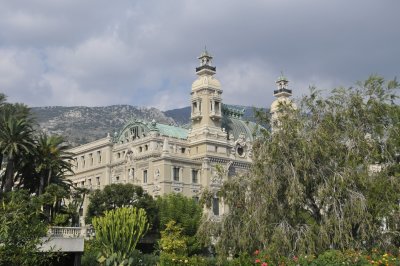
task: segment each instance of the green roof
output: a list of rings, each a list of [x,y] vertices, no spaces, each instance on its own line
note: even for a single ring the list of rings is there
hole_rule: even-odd
[[[119,143],[133,140],[132,139],[132,135],[131,128],[136,126],[135,133],[138,129],[140,133],[138,136],[138,138],[148,134],[152,131],[157,131],[162,136],[166,136],[179,139],[187,139],[190,126],[189,124],[182,127],[180,127],[158,123],[153,120],[152,122],[147,122],[140,120],[132,120],[127,123],[119,133],[114,136],[114,141]],[[263,127],[253,122],[240,119],[240,116],[230,116],[225,114],[222,119],[222,126],[220,127],[225,128],[227,133],[233,135],[236,140],[240,135],[240,134],[244,134],[245,138],[253,141],[255,137],[260,134],[260,131]],[[240,110],[238,111],[231,107],[230,111],[236,113],[235,111],[241,113],[244,111]]]
[[[245,121],[241,119],[237,118],[224,116],[222,120],[222,128],[225,128],[226,132],[233,135],[235,140],[239,138],[240,134],[244,134],[245,138],[251,140],[249,141],[253,141],[257,135],[260,135],[260,131],[263,127],[253,122],[249,121]]]
[[[161,135],[177,138],[182,139],[187,139],[188,135],[188,129],[187,129],[180,127],[173,126],[157,123],[155,126]]]

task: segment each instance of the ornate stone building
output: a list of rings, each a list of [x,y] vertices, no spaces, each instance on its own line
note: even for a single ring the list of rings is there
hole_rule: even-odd
[[[116,134],[69,150],[75,154],[74,158],[75,164],[74,170],[75,174],[70,178],[75,186],[93,189],[101,189],[107,185],[115,183],[130,183],[142,186],[144,190],[155,197],[167,193],[181,193],[189,197],[197,198],[204,187],[217,191],[222,181],[216,170],[216,165],[222,165],[226,177],[248,170],[252,160],[252,142],[262,128],[252,122],[242,120],[243,110],[239,110],[225,106],[222,101],[222,91],[220,83],[214,76],[216,72],[216,67],[212,66],[212,57],[205,50],[199,58],[200,66],[196,68],[197,79],[193,82],[191,92],[191,128],[177,127],[158,123],[154,121],[149,122],[137,120],[130,121]],[[218,215],[224,212],[224,206],[216,196],[213,203],[213,213]],[[281,80],[276,82],[280,86]]]

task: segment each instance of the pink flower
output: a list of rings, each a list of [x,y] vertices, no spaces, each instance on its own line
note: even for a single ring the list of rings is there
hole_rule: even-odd
[[[268,263],[264,262],[260,265],[263,266],[268,266]]]
[[[256,259],[255,262],[256,263],[260,263],[261,262],[260,259]]]
[[[259,250],[255,250],[254,254],[257,255],[259,254]]]

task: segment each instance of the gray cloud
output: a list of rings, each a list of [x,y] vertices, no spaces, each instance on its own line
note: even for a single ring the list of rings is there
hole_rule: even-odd
[[[214,59],[224,91],[224,101],[228,103],[261,106],[267,106],[271,103],[275,79],[282,69],[290,80],[296,95],[304,93],[309,85],[327,88],[341,85],[348,86],[377,72],[389,79],[399,75],[400,19],[397,13],[400,8],[400,2],[395,0],[318,1],[314,0],[291,1],[287,0],[254,1],[210,0],[201,1],[187,0],[165,1],[149,0],[145,1],[67,0],[50,0],[12,1],[0,0],[0,89],[13,101],[24,102],[32,106],[55,105],[87,105],[94,106],[113,104],[149,105],[165,109],[181,107],[188,104],[190,86],[195,77],[194,69],[197,65],[196,57],[206,44]]]

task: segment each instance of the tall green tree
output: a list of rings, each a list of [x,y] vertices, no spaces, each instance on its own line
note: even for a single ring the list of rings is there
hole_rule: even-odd
[[[101,216],[108,210],[112,210],[120,207],[127,206],[142,208],[146,211],[148,219],[152,229],[155,230],[158,224],[157,222],[158,212],[156,204],[152,197],[144,191],[142,187],[131,184],[112,184],[104,187],[104,190],[95,190],[89,197],[90,201],[86,218],[86,223],[91,223],[92,217]]]
[[[36,160],[35,162],[36,166],[36,170],[39,174],[40,180],[38,191],[39,195],[40,195],[44,192],[44,188],[52,183],[62,183],[66,174],[72,172],[72,165],[69,160],[72,160],[72,153],[67,152],[68,146],[62,137],[57,135],[53,135],[49,136],[45,133],[41,133],[37,139],[36,149]]]
[[[273,132],[266,132],[253,146],[253,167],[248,175],[233,178],[225,182],[220,193],[231,209],[219,224],[205,220],[200,227],[201,235],[218,238],[217,249],[221,254],[248,252],[263,248],[276,255],[313,254],[329,249],[368,249],[373,247],[394,248],[399,246],[400,214],[399,210],[400,188],[399,154],[400,148],[400,107],[395,103],[400,85],[396,80],[385,82],[383,78],[372,75],[368,80],[348,89],[341,88],[335,89],[328,97],[322,97],[318,91],[314,89],[299,101],[296,109],[289,105],[282,105],[279,112],[279,121],[274,121]]]
[[[180,194],[171,193],[158,198],[157,199],[157,204],[159,212],[159,216],[160,230],[164,230],[166,228],[166,224],[171,221],[175,222],[183,228],[183,233],[187,236],[194,236],[198,228],[202,214],[202,207],[194,199],[186,197]]]
[[[3,178],[2,189],[6,192],[10,192],[14,184],[15,167],[18,159],[23,156],[32,152],[34,148],[34,143],[32,135],[33,131],[32,126],[28,118],[21,117],[6,112],[0,119],[0,152],[6,157],[7,161],[7,165],[5,174]]]

